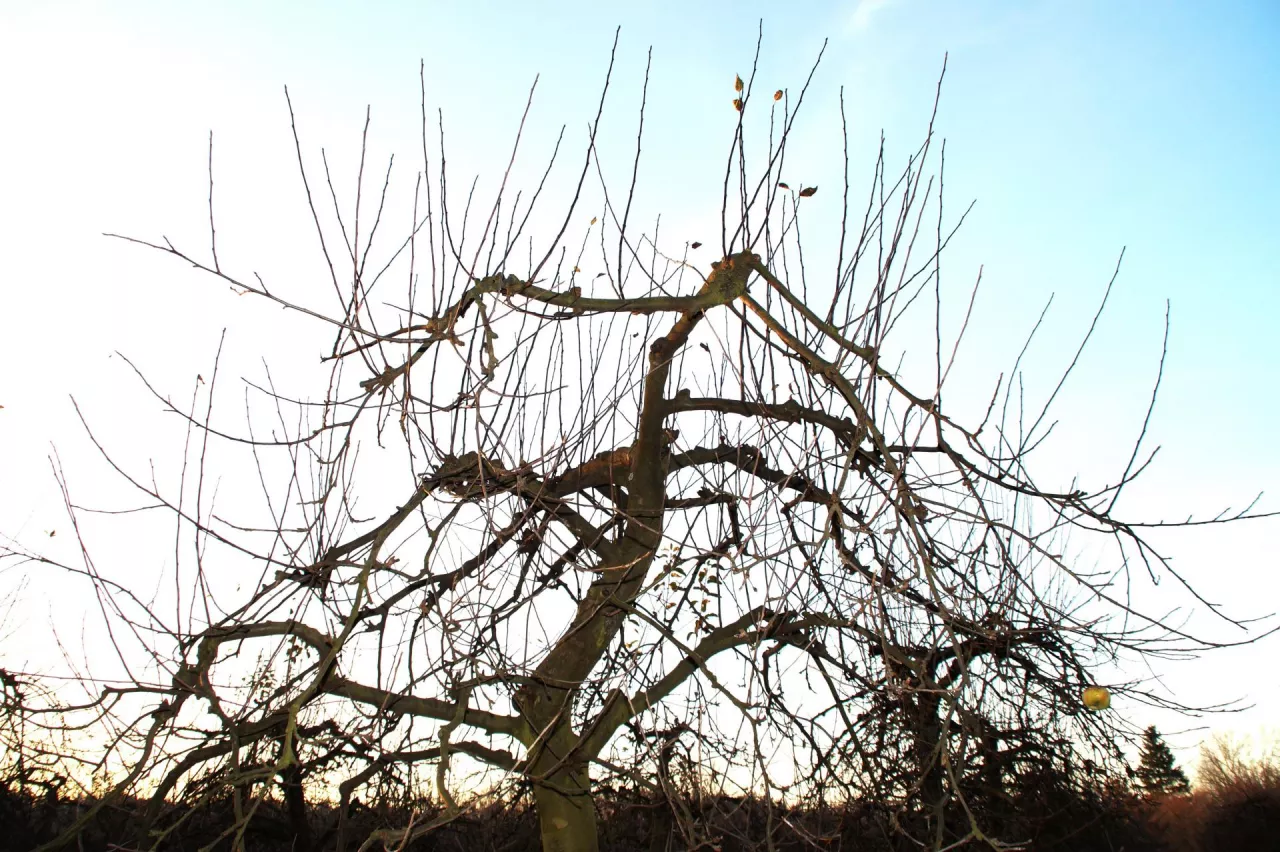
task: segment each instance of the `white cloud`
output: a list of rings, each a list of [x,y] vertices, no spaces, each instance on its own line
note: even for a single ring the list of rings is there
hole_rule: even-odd
[[[873,18],[886,7],[898,1],[896,0],[858,0],[850,21],[850,28],[854,33],[861,34],[869,28]]]

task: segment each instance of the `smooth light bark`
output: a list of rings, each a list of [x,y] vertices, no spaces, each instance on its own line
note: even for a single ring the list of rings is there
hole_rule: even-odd
[[[545,852],[598,852],[599,848],[595,810],[590,791],[590,783],[586,765],[574,769],[557,772],[541,782],[535,782],[534,797],[539,817],[542,848]]]

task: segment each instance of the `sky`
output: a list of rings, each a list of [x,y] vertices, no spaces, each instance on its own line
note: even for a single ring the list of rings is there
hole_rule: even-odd
[[[961,299],[982,270],[977,313],[961,352],[960,387],[987,387],[1010,363],[1050,295],[1054,306],[1026,365],[1031,396],[1043,400],[1072,356],[1122,252],[1122,268],[1099,329],[1055,408],[1064,421],[1044,462],[1050,474],[1098,485],[1116,478],[1138,433],[1158,367],[1167,300],[1171,319],[1169,351],[1147,446],[1162,448],[1154,468],[1127,495],[1121,509],[1139,519],[1208,517],[1267,491],[1258,509],[1280,511],[1278,420],[1280,266],[1273,249],[1280,210],[1280,8],[1273,3],[1003,2],[946,3],[908,0],[772,3],[304,3],[15,2],[0,3],[0,289],[0,533],[35,547],[66,547],[66,521],[48,459],[55,450],[78,496],[110,493],[110,476],[77,418],[73,397],[103,443],[140,464],[180,449],[119,351],[165,391],[181,397],[210,364],[225,331],[226,368],[231,376],[318,355],[288,344],[300,320],[263,309],[153,253],[102,236],[107,231],[206,249],[209,132],[213,132],[222,263],[255,269],[292,296],[319,301],[311,224],[301,198],[284,88],[288,89],[309,158],[323,145],[332,162],[352,165],[368,107],[374,162],[396,152],[411,164],[419,144],[419,63],[423,62],[429,108],[443,110],[452,173],[494,187],[536,77],[524,164],[536,172],[562,124],[575,144],[594,113],[616,28],[622,29],[600,151],[604,171],[615,182],[628,176],[647,56],[652,55],[638,210],[678,241],[704,238],[718,219],[721,165],[737,118],[729,105],[733,75],[748,76],[763,20],[758,86],[798,91],[827,41],[787,165],[800,183],[837,189],[842,165],[839,97],[843,91],[854,175],[869,174],[882,130],[899,166],[923,137],[944,57],[947,67],[935,129],[945,138],[948,207],[977,203],[944,263]],[[1113,711],[1160,725],[1185,757],[1211,731],[1252,731],[1280,716],[1280,637],[1190,661],[1152,665],[1162,687],[1189,704],[1241,699],[1243,713],[1188,720],[1119,702]],[[1263,617],[1280,609],[1279,521],[1273,519],[1152,536],[1204,596],[1237,618]],[[21,668],[41,652],[29,638],[61,619],[74,623],[88,606],[54,577],[1,573],[0,664]],[[1273,619],[1245,634],[1200,612],[1191,622],[1213,638],[1237,642],[1264,631]],[[839,191],[812,198],[812,221],[839,221]],[[107,539],[102,550],[120,560],[128,542]],[[1154,609],[1165,605],[1168,581],[1148,599]]]

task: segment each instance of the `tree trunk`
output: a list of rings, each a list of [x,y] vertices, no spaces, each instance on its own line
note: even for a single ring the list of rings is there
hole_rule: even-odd
[[[940,848],[945,845],[945,807],[949,797],[944,781],[945,777],[941,751],[948,746],[943,741],[943,724],[939,717],[939,697],[935,694],[919,692],[909,698],[908,714],[913,714],[914,754],[918,777],[921,826],[921,837],[916,839],[932,844],[932,848]]]
[[[539,819],[543,852],[598,852],[599,848],[595,810],[591,795],[587,766],[571,769],[562,769],[539,781],[534,782],[534,797]]]
[[[311,852],[312,844],[304,789],[302,783],[302,772],[300,767],[295,763],[283,769],[281,784],[286,802],[291,827],[294,834],[292,848],[293,852]]]

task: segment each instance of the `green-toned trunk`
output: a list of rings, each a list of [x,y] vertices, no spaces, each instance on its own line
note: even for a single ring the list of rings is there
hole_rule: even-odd
[[[571,771],[562,770],[535,784],[534,797],[539,819],[543,852],[598,852],[599,848],[594,804],[590,793],[589,780],[586,766]]]

